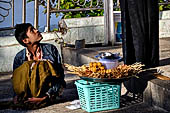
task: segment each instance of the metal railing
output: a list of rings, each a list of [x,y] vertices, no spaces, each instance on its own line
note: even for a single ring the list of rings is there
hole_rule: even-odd
[[[50,0],[46,0],[47,2],[47,31],[50,31],[50,17],[51,13],[65,12],[69,12],[84,11],[91,10],[104,9],[103,7],[99,7],[97,6],[105,0],[97,0],[96,4],[94,7],[92,4],[93,0],[91,0],[91,3],[89,7],[88,8],[72,9],[60,9],[60,2],[62,1],[58,0],[57,7],[58,8],[51,8],[50,5]],[[12,10],[12,26],[1,28],[0,27],[0,31],[13,29],[14,27],[14,6],[15,8],[14,4],[14,0],[0,0],[0,3],[4,3],[9,4],[9,8],[4,7],[0,6],[0,9],[4,9],[3,10],[8,12],[6,13],[8,14],[4,15],[0,13],[0,15],[2,18],[2,20],[0,20],[0,23],[4,21],[5,19],[9,14],[9,10],[13,9]],[[38,23],[39,11],[38,13],[39,7],[39,0],[34,0],[35,4],[34,8],[35,10],[34,15],[35,13],[34,20],[34,27],[37,28],[38,28],[38,25],[39,21]],[[22,0],[22,22],[25,23],[26,21],[26,0]],[[87,0],[84,0],[84,3],[80,3],[80,0],[72,0],[72,2],[81,6],[85,6]],[[168,2],[160,3],[158,4],[161,5],[166,5],[170,4],[169,0]],[[114,8],[118,7],[116,6],[112,7]],[[116,1],[119,2],[119,0]]]
[[[0,12],[0,19],[1,17],[0,22],[0,23],[4,22],[6,17],[9,15],[9,12],[12,8],[12,16],[14,13],[14,0],[11,0],[7,1],[1,0],[0,3],[4,5],[0,6],[1,11],[6,12],[6,14],[1,14]],[[0,30],[4,30],[13,29],[14,23],[14,18],[12,18],[12,27],[1,28]],[[7,8],[5,5],[6,3],[8,6]],[[14,17],[13,15],[12,17]]]
[[[170,4],[170,2],[164,2],[160,3],[157,4],[161,5],[166,5]]]
[[[0,9],[3,9],[8,11],[8,14],[6,15],[2,15],[0,12],[0,16],[4,17],[3,18],[3,20],[1,21],[0,22],[2,22],[5,20],[5,16],[6,18],[9,14],[9,10],[12,9],[12,26],[0,28],[0,31],[9,30],[14,29],[14,13],[15,15],[14,9],[15,5],[14,7],[14,0],[11,0],[7,1],[1,0],[0,2],[3,3],[9,4],[10,6],[10,8],[5,8],[0,6]],[[35,4],[35,10],[34,14],[35,12],[34,21],[34,27],[37,28],[38,28],[38,18],[39,12],[38,11],[39,7],[38,2],[40,0],[34,0]],[[26,21],[26,0],[22,0],[22,23],[25,23]]]
[[[4,4],[8,4],[8,7],[3,6],[5,7],[1,6],[0,5],[0,9],[4,11],[5,12],[7,13],[5,14],[1,14],[0,12],[0,16],[2,20],[0,20],[0,23],[4,21],[7,16],[9,15],[9,11],[12,7],[12,3],[11,2],[13,1],[9,0],[11,1],[2,1],[4,0],[0,1],[0,3],[6,5]]]
[[[72,3],[77,5],[78,6],[82,8],[70,9],[61,9],[60,6],[61,5],[60,2],[62,1],[58,0],[57,6],[56,8],[50,7],[50,5],[48,5],[49,4],[50,4],[50,0],[48,0],[49,3],[48,2],[47,7],[47,12],[49,12],[49,14],[53,13],[68,12],[75,12],[86,11],[93,10],[104,9],[104,5],[103,5],[104,3],[103,2],[105,1],[101,0],[96,0],[96,4],[93,4],[94,0],[87,1],[87,0],[82,1],[78,0],[72,0]],[[48,16],[47,17],[47,31],[50,31],[50,22]],[[89,3],[91,4],[87,6],[88,3]]]
[[[51,13],[66,12],[70,12],[83,11],[92,10],[103,9],[103,7],[97,7],[103,3],[103,0],[97,0],[95,7],[93,4],[93,0],[89,1],[91,2],[88,8],[72,9],[60,9],[60,2],[62,1],[58,0],[57,6],[59,7],[55,8],[52,8],[50,2],[50,0],[46,0],[47,2],[47,14],[46,12],[47,18],[47,31],[50,31],[50,17]],[[10,9],[8,9],[8,14],[9,14],[9,10],[11,9],[12,8],[12,26],[10,27],[0,28],[0,31],[13,29],[14,27],[14,0],[9,0],[11,1],[0,1],[1,2],[9,3],[11,7]],[[39,21],[38,23],[39,11],[38,13],[39,7],[39,2],[40,4],[39,0],[34,0],[35,4],[34,2],[35,7],[34,5],[35,12],[33,13],[35,14],[34,19],[34,27],[37,28],[38,28],[38,25]],[[22,23],[25,23],[26,21],[26,0],[22,0]],[[76,0],[72,0],[72,2],[80,6],[85,6],[87,1],[85,0],[84,1],[84,3],[80,3],[80,0],[74,1]],[[5,16],[3,19],[4,22],[5,18],[5,17],[9,15],[6,15]]]
[[[47,20],[46,24],[47,28],[47,31],[50,31],[50,16],[52,13],[65,12],[71,12],[82,11],[95,10],[100,9],[104,9],[104,6],[101,7],[101,5],[103,5],[104,0],[97,0],[95,5],[93,4],[94,0],[90,0],[90,4],[89,6],[85,8],[73,9],[60,9],[60,2],[62,1],[58,0],[57,7],[58,8],[52,8],[50,2],[50,0],[46,0],[47,2],[47,11],[46,16],[47,14],[47,19],[45,20]],[[5,10],[8,10],[8,14],[9,14],[9,10],[12,9],[12,25],[13,26],[9,27],[0,28],[0,31],[13,29],[14,27],[14,6],[15,8],[14,4],[14,0],[11,0],[7,1],[0,1],[0,2],[9,3],[11,7]],[[34,19],[34,27],[37,28],[38,28],[38,25],[39,21],[38,23],[39,11],[38,13],[39,8],[39,4],[40,4],[39,0],[34,0],[34,6],[35,4],[34,9],[35,9],[34,16],[35,14]],[[26,21],[26,0],[22,0],[22,23],[25,23]],[[80,3],[80,0],[72,0],[73,3],[78,5],[79,6],[84,7],[82,6],[86,6],[87,0],[83,0],[85,1],[82,3]],[[4,15],[7,16],[9,15]],[[3,22],[5,19],[4,17],[4,19]],[[100,8],[99,6],[100,4]]]

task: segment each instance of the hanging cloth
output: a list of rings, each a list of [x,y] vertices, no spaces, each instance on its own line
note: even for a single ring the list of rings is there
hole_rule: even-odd
[[[155,67],[159,65],[159,17],[158,0],[120,0],[121,13],[122,31],[122,43],[124,63],[129,65],[134,63],[136,62],[140,62],[146,66],[145,68]],[[133,78],[128,81],[124,82],[124,85],[129,92],[131,92],[135,94],[142,93],[145,89],[147,86],[147,81],[142,78]]]
[[[159,17],[158,0],[120,0],[122,25],[123,53],[124,60],[125,64],[132,64],[136,62],[140,62],[146,65],[146,68],[158,66],[159,64]]]

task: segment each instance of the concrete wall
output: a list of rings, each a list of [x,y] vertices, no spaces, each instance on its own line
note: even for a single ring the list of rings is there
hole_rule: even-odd
[[[105,42],[104,31],[104,16],[99,16],[101,17],[90,17],[78,18],[64,19],[60,21],[62,27],[67,29],[67,33],[63,35],[60,34],[62,33],[58,33],[59,36],[64,38],[65,42],[69,44],[73,44],[74,45],[76,40],[78,40],[85,39],[85,43],[88,44],[104,43]],[[115,22],[120,22],[121,20],[121,18],[120,11],[114,11],[114,16]]]
[[[86,51],[86,49],[77,49],[68,47],[64,47],[63,50],[63,58],[65,63],[73,65],[78,66],[85,64],[87,64],[91,62],[95,62],[99,60],[96,60],[98,59],[92,58],[86,55],[86,52],[89,53],[89,50]],[[99,54],[95,51],[92,52],[96,53],[95,55]]]
[[[75,40],[78,40],[85,39],[85,43],[88,44],[104,43],[105,42],[104,33],[104,17],[102,16],[98,17],[91,17],[71,19],[64,19],[60,21],[65,21],[62,23],[64,23],[67,30],[67,33],[63,35],[60,34],[62,33],[58,33],[59,36],[64,38],[65,42],[69,44],[75,44]],[[162,38],[170,37],[170,11],[162,11],[164,12],[160,12],[159,29],[159,37]],[[121,21],[121,17],[120,12],[116,12],[116,10],[114,13],[115,25],[117,25],[116,23]],[[115,26],[115,34],[117,30],[117,26]]]
[[[19,45],[14,36],[10,36],[6,37],[0,37],[0,72],[8,72],[12,71],[13,63],[14,58],[17,52],[18,52],[25,47],[22,47],[24,46]],[[42,33],[43,37],[44,37],[42,41],[42,43],[49,43],[54,44],[58,49],[61,56],[61,51],[60,44],[58,44],[54,41],[58,38],[56,34],[54,33]]]
[[[162,38],[170,37],[170,10],[166,11],[160,12],[159,28],[159,37]]]

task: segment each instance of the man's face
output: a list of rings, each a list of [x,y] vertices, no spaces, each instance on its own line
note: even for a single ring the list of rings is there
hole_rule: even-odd
[[[28,38],[26,38],[27,42],[30,44],[32,44],[39,43],[42,39],[43,38],[40,32],[32,26],[28,27],[28,30],[26,34]]]

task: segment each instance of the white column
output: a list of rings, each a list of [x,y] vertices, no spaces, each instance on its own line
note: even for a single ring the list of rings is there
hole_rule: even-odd
[[[107,43],[114,45],[115,41],[115,33],[114,28],[115,24],[114,26],[113,10],[113,0],[104,0],[104,31],[105,35],[104,33],[105,39],[105,45],[109,44]]]
[[[25,23],[26,19],[26,0],[23,0],[22,11],[22,23]]]
[[[51,31],[50,30],[50,0],[47,0],[47,32]]]
[[[14,0],[12,0],[12,27],[14,27]]]
[[[38,25],[39,13],[39,2],[38,1],[40,0],[35,0],[34,9],[34,26],[37,30],[38,29]]]

